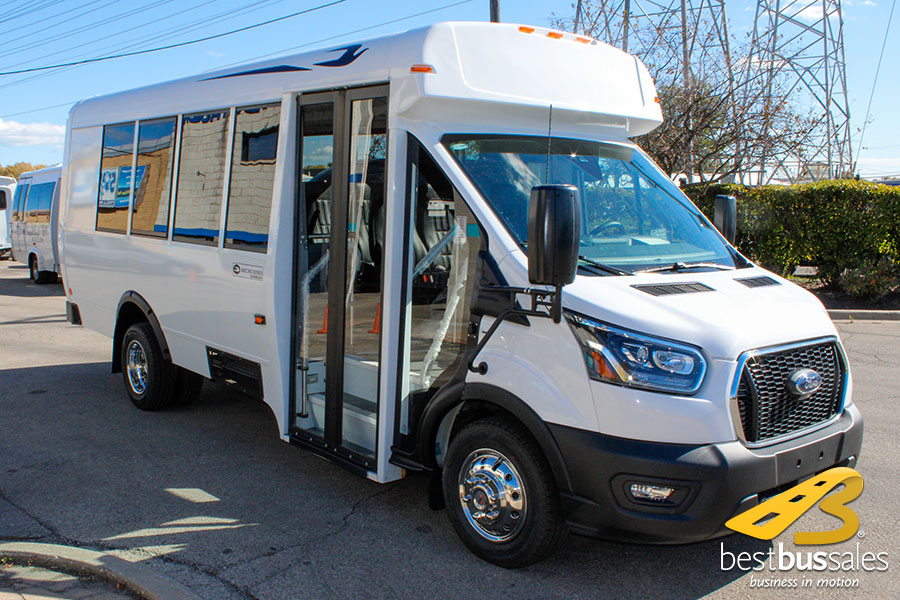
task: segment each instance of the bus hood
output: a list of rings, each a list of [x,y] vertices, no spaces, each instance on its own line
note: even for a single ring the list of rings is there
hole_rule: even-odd
[[[816,297],[799,286],[759,268],[730,271],[640,274],[633,276],[580,276],[563,290],[563,307],[609,324],[642,333],[700,346],[712,359],[735,360],[743,351],[827,336],[837,336],[837,332],[825,309]],[[763,278],[769,279],[746,283],[740,280]]]

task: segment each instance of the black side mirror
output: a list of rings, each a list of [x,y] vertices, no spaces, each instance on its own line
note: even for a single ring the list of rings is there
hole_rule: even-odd
[[[532,188],[529,206],[528,233],[528,274],[530,283],[538,285],[549,285],[559,288],[575,280],[579,250],[581,214],[577,188],[570,185],[540,185]]]
[[[727,195],[717,195],[715,198],[714,217],[713,221],[714,225],[730,244],[734,244],[736,232],[736,221],[737,217],[736,204],[736,197]]]

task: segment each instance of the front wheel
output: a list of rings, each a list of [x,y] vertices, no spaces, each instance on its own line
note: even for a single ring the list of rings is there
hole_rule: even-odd
[[[151,326],[147,323],[140,323],[130,326],[123,337],[121,360],[123,377],[127,393],[133,404],[139,409],[151,411],[163,408],[171,402],[175,384],[176,374],[174,365],[164,358]]]
[[[549,466],[540,449],[525,429],[513,422],[498,418],[488,418],[466,425],[451,442],[443,472],[443,486],[446,506],[451,524],[465,545],[480,558],[506,568],[522,567],[544,560],[565,536],[566,529],[555,484]]]
[[[176,372],[175,381],[172,398],[172,404],[176,406],[186,406],[192,404],[199,397],[202,387],[204,381],[204,377],[182,367],[175,366]]]

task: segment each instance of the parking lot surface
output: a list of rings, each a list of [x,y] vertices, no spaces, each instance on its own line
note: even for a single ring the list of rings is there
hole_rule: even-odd
[[[125,396],[120,375],[110,374],[111,340],[86,329],[67,325],[61,285],[34,286],[24,265],[0,261],[0,540],[31,540],[107,551],[144,564],[209,599],[368,598],[460,598],[508,596],[522,598],[780,598],[897,598],[900,553],[898,476],[900,465],[897,375],[900,371],[900,322],[839,322],[855,378],[854,399],[865,417],[866,429],[859,470],[865,480],[865,492],[849,506],[860,516],[860,536],[835,546],[813,548],[829,552],[883,552],[890,567],[884,571],[820,572],[722,569],[724,552],[794,551],[792,531],[834,529],[840,522],[815,508],[770,543],[738,535],[699,544],[663,547],[612,543],[571,536],[554,556],[538,565],[514,572],[479,561],[458,542],[443,512],[427,508],[425,477],[415,475],[387,486],[373,483],[280,440],[268,406],[221,385],[208,384],[195,405],[152,413],[137,411]],[[756,589],[761,580],[812,580],[813,588]],[[822,580],[857,579],[853,588],[815,587]]]

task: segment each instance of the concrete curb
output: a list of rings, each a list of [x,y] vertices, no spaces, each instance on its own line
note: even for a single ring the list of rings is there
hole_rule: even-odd
[[[862,310],[840,309],[829,309],[828,314],[832,320],[859,320],[892,321],[900,320],[900,310]]]
[[[36,566],[67,571],[76,573],[81,572],[100,577],[119,584],[147,600],[201,600],[198,596],[185,587],[163,576],[158,575],[147,566],[132,562],[111,554],[67,546],[39,543],[9,542],[0,544],[0,558],[6,558],[15,562],[25,561]]]

